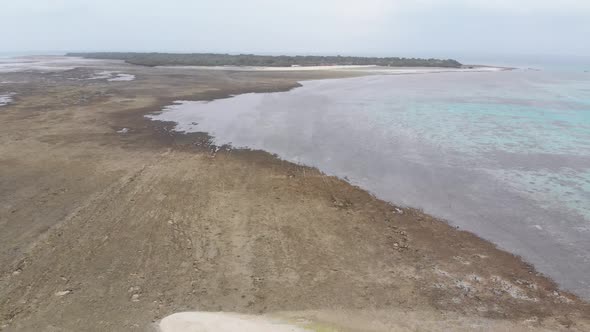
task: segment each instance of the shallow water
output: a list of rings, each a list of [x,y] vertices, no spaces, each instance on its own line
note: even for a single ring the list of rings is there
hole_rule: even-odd
[[[108,81],[132,81],[136,79],[135,75],[122,73],[118,71],[97,71],[90,77],[86,78],[86,80],[101,80],[105,79]]]
[[[270,151],[287,160],[317,167],[326,173],[343,177],[388,201],[419,208],[448,220],[450,224],[473,232],[524,258],[563,286],[589,299],[590,292],[590,74],[525,71],[480,73],[450,73],[370,76],[359,78],[302,82],[303,87],[287,92],[263,94],[246,94],[210,102],[180,102],[167,108],[152,119],[178,122],[177,131],[209,132],[217,143]]]
[[[116,64],[122,61],[108,60],[86,59],[77,57],[59,56],[43,56],[28,56],[4,58],[0,57],[0,74],[4,73],[23,72],[27,71],[38,72],[57,72],[71,70],[75,68],[96,66],[107,63]]]
[[[6,94],[0,94],[0,107],[3,106],[5,106],[11,103],[12,102],[12,98],[14,94],[15,93],[10,93]]]

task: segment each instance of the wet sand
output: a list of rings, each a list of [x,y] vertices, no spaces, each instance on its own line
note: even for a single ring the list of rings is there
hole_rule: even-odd
[[[81,68],[55,73],[2,73],[0,81],[17,82],[0,85],[0,92],[14,92],[13,101],[0,110],[0,328],[7,331],[50,330],[104,330],[121,331],[149,329],[166,316],[183,311],[221,311],[277,317],[313,330],[329,328],[346,331],[431,330],[471,330],[475,328],[495,330],[590,330],[590,306],[573,295],[557,289],[556,285],[516,257],[467,232],[461,231],[420,211],[393,206],[344,181],[309,168],[282,161],[267,153],[210,146],[207,134],[182,135],[171,131],[173,124],[148,121],[144,116],[176,100],[208,100],[246,92],[284,91],[297,86],[300,80],[359,75],[351,72],[245,72],[133,67],[122,63],[94,68]],[[135,81],[83,80],[105,69],[135,75]]]

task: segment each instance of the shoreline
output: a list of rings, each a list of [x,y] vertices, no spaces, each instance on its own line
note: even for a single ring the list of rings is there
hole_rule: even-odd
[[[184,98],[173,100],[169,102],[158,102],[159,106],[151,107],[159,111],[142,110],[141,116],[147,121],[154,124],[154,130],[162,137],[166,137],[165,140],[170,140],[168,144],[174,144],[175,148],[209,154],[213,158],[218,154],[238,154],[248,160],[262,157],[272,163],[278,162],[282,164],[286,163],[296,168],[304,168],[311,172],[317,172],[327,177],[334,178],[358,190],[365,192],[375,199],[383,202],[388,205],[393,212],[399,209],[408,210],[412,214],[423,214],[454,229],[455,227],[450,225],[448,220],[425,213],[421,209],[410,206],[404,206],[379,198],[371,191],[349,182],[347,179],[334,175],[328,175],[316,167],[286,160],[273,153],[264,150],[245,147],[235,147],[230,144],[217,145],[213,143],[213,138],[208,132],[178,132],[173,129],[177,123],[173,121],[164,121],[148,117],[162,113],[164,108],[181,101],[197,102],[202,101],[210,101],[231,98],[244,94],[262,94],[280,92],[287,92],[300,87],[301,80],[295,85],[281,89],[233,91],[216,93],[200,98]],[[456,227],[457,231],[466,233],[483,242],[491,244],[497,250],[508,254],[532,271],[556,286],[556,290],[560,288],[557,283],[548,276],[536,271],[535,267],[519,256],[504,249],[498,247],[489,240],[485,239],[470,231],[462,230]],[[586,302],[577,295],[569,291],[564,291],[574,297]],[[323,79],[309,79],[312,80],[339,79],[341,78],[325,78]]]
[[[283,91],[297,87],[302,77],[254,73],[222,74],[204,72],[199,84],[185,85],[192,75],[154,74],[148,69],[125,70],[139,78],[134,82],[56,85],[55,102],[23,119],[18,114],[44,101],[32,84],[29,92],[15,87],[19,97],[1,113],[6,129],[2,154],[13,164],[0,164],[2,170],[18,183],[37,173],[36,189],[66,187],[66,192],[48,197],[50,205],[33,205],[29,196],[10,196],[7,201],[15,212],[1,217],[26,222],[26,214],[55,210],[53,206],[63,206],[68,218],[56,217],[42,241],[33,240],[34,248],[0,270],[0,325],[43,328],[44,322],[67,329],[76,329],[74,317],[99,324],[96,319],[107,320],[107,324],[144,324],[185,309],[253,313],[298,312],[320,309],[410,311],[441,319],[463,318],[465,326],[478,317],[491,320],[485,324],[503,324],[524,329],[530,326],[582,330],[590,324],[590,306],[572,294],[560,291],[550,279],[537,275],[527,263],[470,233],[455,229],[442,221],[414,209],[401,208],[375,198],[367,192],[338,178],[326,176],[316,169],[285,162],[266,152],[212,147],[207,134],[171,134],[171,123],[157,123],[143,117],[178,99],[211,100],[243,93]],[[103,89],[110,92],[77,107],[70,97]],[[308,319],[324,320],[337,327],[340,320],[305,314]],[[44,157],[48,148],[58,157],[49,162]],[[330,78],[324,73],[305,73],[306,76]],[[61,159],[71,160],[65,175]],[[116,92],[108,84],[119,84]],[[52,128],[40,130],[50,121]],[[5,264],[11,257],[0,257]],[[71,208],[63,202],[77,203]],[[343,325],[356,323],[351,318]],[[6,247],[15,242],[4,241]],[[30,128],[21,134],[20,128]]]
[[[176,118],[183,124],[179,132],[175,132],[174,135],[187,135],[182,130],[193,131],[198,131],[207,138],[202,141],[207,142],[210,147],[209,149],[213,151],[220,148],[225,149],[226,147],[225,143],[229,142],[230,146],[233,142],[237,144],[229,147],[234,151],[243,146],[246,147],[246,151],[262,149],[261,151],[270,153],[272,156],[276,153],[280,154],[279,158],[286,162],[294,162],[298,165],[308,165],[314,167],[319,167],[320,171],[329,175],[336,175],[340,178],[351,184],[369,192],[370,194],[390,203],[395,206],[399,202],[387,196],[387,192],[380,191],[381,195],[379,195],[379,190],[375,191],[373,187],[365,181],[365,182],[354,181],[355,178],[354,175],[357,175],[356,179],[358,180],[361,175],[353,173],[334,172],[334,170],[338,170],[338,168],[330,167],[330,165],[323,164],[324,168],[322,168],[322,163],[316,163],[317,159],[315,160],[303,157],[304,162],[299,157],[299,155],[295,155],[295,158],[289,158],[294,156],[292,153],[290,156],[287,150],[281,150],[281,145],[266,145],[269,150],[265,151],[265,144],[257,145],[257,140],[248,140],[247,136],[245,141],[240,139],[241,135],[233,136],[230,134],[228,135],[224,132],[223,125],[219,127],[213,126],[211,124],[212,119],[204,115],[202,116],[202,120],[209,123],[209,128],[216,128],[213,133],[218,133],[222,138],[215,143],[222,146],[220,147],[208,142],[213,141],[209,134],[204,132],[203,126],[197,126],[193,123],[194,126],[190,125],[191,118],[184,118],[181,112],[174,112],[175,106],[173,105],[186,103],[188,107],[178,108],[176,110],[182,110],[190,112],[192,109],[196,112],[210,111],[212,115],[217,111],[223,111],[223,108],[231,108],[240,109],[240,103],[244,103],[244,105],[249,105],[249,100],[259,100],[254,96],[246,96],[247,98],[240,98],[239,94],[231,94],[227,96],[223,96],[217,99],[234,98],[238,98],[236,102],[229,101],[216,104],[221,105],[217,107],[213,105],[211,108],[208,107],[209,103],[205,104],[198,103],[199,100],[190,100],[178,99],[166,105],[160,109],[145,116],[155,121],[158,121],[158,115],[165,112],[170,111],[175,114],[170,117],[160,117],[160,119],[165,119],[172,120]],[[547,250],[547,255],[545,260],[537,260],[538,256],[530,255],[530,252],[524,251],[517,251],[520,249],[518,246],[514,247],[509,246],[513,243],[508,241],[502,242],[503,238],[490,236],[490,233],[485,232],[486,228],[473,227],[469,228],[471,224],[467,224],[459,222],[445,214],[446,212],[441,213],[439,209],[438,211],[428,210],[433,216],[445,221],[447,224],[460,226],[463,229],[467,229],[479,237],[486,241],[490,241],[502,249],[516,255],[520,254],[525,257],[522,260],[537,267],[537,270],[543,271],[546,277],[555,281],[559,284],[561,288],[566,289],[584,299],[588,299],[583,286],[584,276],[580,277],[580,271],[583,271],[584,265],[573,265],[569,268],[559,269],[563,265],[546,265],[545,262],[551,262],[551,259],[556,256],[554,252],[560,252],[555,250],[551,251]],[[530,245],[530,241],[526,243],[528,233],[514,232],[516,236],[521,235],[522,242]],[[249,112],[243,113],[237,112],[238,115],[257,118],[256,113]],[[493,206],[493,201],[488,200],[484,203],[486,207]],[[506,228],[505,224],[499,223],[499,228],[505,231],[511,228]],[[415,208],[422,205],[408,204],[404,204],[403,206]],[[169,122],[169,131],[177,124],[174,122]],[[247,91],[242,94],[263,93],[264,95],[264,91],[251,92]],[[297,136],[293,136],[293,144],[297,145]],[[270,98],[274,100],[284,94],[279,94],[274,97],[270,96]],[[553,248],[548,244],[553,244],[556,242],[547,242],[546,248]],[[334,156],[325,150],[323,155]],[[239,126],[234,125],[235,131],[239,131]],[[312,123],[313,119],[312,118],[304,117]],[[581,280],[578,284],[570,282],[572,281]],[[225,123],[223,117],[219,119],[221,123]],[[370,158],[365,156],[361,159],[371,160]],[[427,201],[428,196],[421,200],[423,202]],[[349,80],[353,82],[357,79],[352,78]],[[305,81],[300,81],[299,84],[305,84]],[[285,138],[277,136],[277,139],[283,139]],[[351,182],[346,176],[350,177],[353,181]],[[461,199],[456,201],[461,205]],[[486,220],[483,215],[480,220]],[[317,123],[314,123],[316,129],[318,128]],[[562,271],[559,273],[555,274],[555,271]],[[571,262],[576,262],[574,257]],[[245,110],[250,106],[244,106]],[[525,204],[520,205],[524,209]],[[198,101],[195,103],[191,104],[192,101]],[[231,118],[233,113],[229,112]],[[260,137],[265,137],[262,133]],[[502,215],[499,211],[497,215]],[[534,228],[538,230],[538,225]],[[551,267],[556,267],[558,268],[551,269]],[[539,222],[539,224],[545,226],[545,225]],[[304,94],[303,96],[310,95],[308,94]],[[474,220],[473,224],[477,225]],[[516,228],[517,231],[522,229]],[[363,78],[359,78],[359,80],[363,80]],[[187,115],[191,113],[183,113]],[[204,128],[208,128],[206,124]],[[307,147],[307,151],[309,151],[309,147]],[[416,203],[415,199],[412,203]],[[469,206],[468,204],[464,204],[465,206]],[[251,127],[256,129],[256,126]],[[303,143],[303,146],[308,146]],[[532,245],[533,249],[536,246]],[[212,100],[208,98],[205,100]],[[325,144],[325,142],[318,144]],[[249,141],[252,145],[248,144]],[[509,250],[515,248],[515,250]]]
[[[184,70],[208,70],[263,72],[300,72],[331,71],[356,72],[366,74],[389,74],[396,75],[445,73],[485,72],[508,71],[518,69],[511,67],[505,67],[481,65],[464,65],[459,68],[433,67],[389,67],[373,65],[340,65],[318,66],[271,67],[259,66],[168,66],[165,65],[153,67],[156,68],[173,70],[177,69]]]
[[[240,154],[248,160],[252,157],[264,157],[277,162],[290,164],[294,167],[301,167],[306,169],[310,172],[317,172],[324,176],[334,178],[358,190],[365,192],[372,197],[387,204],[393,212],[400,209],[410,211],[410,214],[421,214],[426,215],[430,218],[460,232],[465,232],[483,242],[491,244],[497,250],[508,254],[518,261],[533,273],[547,280],[554,285],[555,289],[567,293],[583,302],[588,301],[571,291],[562,288],[550,277],[537,271],[533,265],[520,256],[498,246],[491,241],[480,236],[473,232],[465,230],[459,230],[459,226],[452,226],[447,219],[424,212],[421,208],[410,206],[400,205],[379,197],[374,193],[358,184],[351,183],[349,179],[334,175],[327,174],[316,166],[311,166],[304,163],[296,163],[282,158],[276,154],[262,149],[243,147],[236,147],[229,144],[216,145],[213,138],[208,132],[192,132],[174,131],[177,122],[156,119],[151,117],[165,112],[165,108],[177,103],[188,102],[211,101],[236,97],[245,94],[263,94],[281,92],[287,92],[301,87],[301,83],[307,80],[300,80],[296,85],[280,89],[237,91],[226,93],[214,94],[201,98],[183,98],[159,104],[163,105],[156,111],[147,111],[142,115],[145,120],[155,124],[156,131],[165,135],[172,141],[180,144],[175,148],[187,149],[209,154],[214,158],[217,154]],[[312,80],[319,80],[342,79],[340,78],[309,79]]]
[[[491,245],[494,251],[508,255],[509,259],[517,261],[520,267],[539,278],[546,281],[549,289],[555,289],[550,292],[567,298],[566,303],[571,300],[578,301],[588,307],[590,315],[590,303],[570,291],[561,289],[556,282],[549,277],[537,271],[534,266],[519,256],[499,247],[488,240],[483,238],[472,232],[453,227],[445,219],[427,214],[420,209],[409,206],[403,206],[381,199],[366,189],[351,183],[347,180],[333,175],[327,175],[316,167],[295,163],[285,160],[274,154],[264,150],[245,148],[236,148],[230,145],[217,145],[212,143],[213,139],[207,132],[195,132],[191,133],[175,132],[173,128],[177,122],[149,119],[149,115],[161,113],[164,107],[171,105],[180,100],[185,101],[212,101],[220,99],[232,98],[240,94],[286,92],[300,87],[301,80],[296,85],[282,89],[278,89],[246,91],[234,91],[224,94],[216,94],[200,98],[188,98],[178,99],[166,104],[162,103],[158,111],[149,111],[142,113],[145,120],[155,124],[156,130],[169,135],[174,143],[181,143],[176,148],[192,150],[208,154],[214,159],[217,155],[237,154],[246,161],[262,158],[271,163],[289,164],[291,168],[302,168],[304,172],[316,172],[326,177],[333,178],[347,186],[351,186],[356,190],[366,193],[375,200],[381,201],[394,213],[401,213],[415,217],[419,221],[428,218],[433,222],[440,223],[455,232],[463,233],[479,242]],[[345,318],[336,313],[328,313],[319,311],[310,313],[309,315],[322,317],[330,324],[337,324],[331,316],[335,315],[344,320]],[[302,313],[294,312],[280,312],[273,315],[281,319],[299,317]],[[322,78],[318,80],[331,79],[341,79],[339,78]],[[508,329],[519,329],[511,325]],[[355,313],[362,316],[368,313]],[[512,70],[515,68],[507,68],[503,70]],[[193,143],[188,144],[187,140]]]

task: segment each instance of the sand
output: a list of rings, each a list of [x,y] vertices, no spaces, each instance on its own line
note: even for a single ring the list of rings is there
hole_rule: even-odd
[[[385,67],[373,65],[333,65],[329,66],[303,66],[281,67],[251,66],[156,66],[159,68],[170,70],[203,70],[261,72],[319,72],[325,71],[334,72],[355,72],[365,74],[397,75],[418,74],[434,73],[455,72],[491,72],[496,71],[509,70],[510,68],[487,66],[466,66],[462,68],[415,67]]]
[[[301,332],[310,331],[294,326],[260,316],[250,315],[243,315],[231,313],[197,312],[185,312],[174,314],[164,318],[158,325],[159,329],[163,332],[232,332],[236,331],[247,332]]]

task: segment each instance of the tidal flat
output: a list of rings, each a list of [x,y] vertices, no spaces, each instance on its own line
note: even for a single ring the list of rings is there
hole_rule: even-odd
[[[218,311],[277,317],[312,330],[377,331],[404,330],[472,330],[474,325],[493,330],[590,330],[590,306],[576,295],[565,290],[518,257],[473,234],[419,210],[386,201],[353,184],[315,168],[280,159],[268,152],[215,144],[215,138],[203,132],[181,133],[174,131],[176,123],[146,119],[176,101],[209,101],[241,94],[289,91],[302,85],[298,82],[364,76],[358,72],[325,71],[285,72],[235,71],[138,67],[120,62],[79,62],[58,64],[68,69],[46,70],[57,65],[35,65],[42,70],[0,72],[0,93],[15,92],[13,101],[0,110],[0,326],[5,330],[146,330],[171,314],[188,311]],[[135,75],[134,81],[87,80],[102,70]]]

